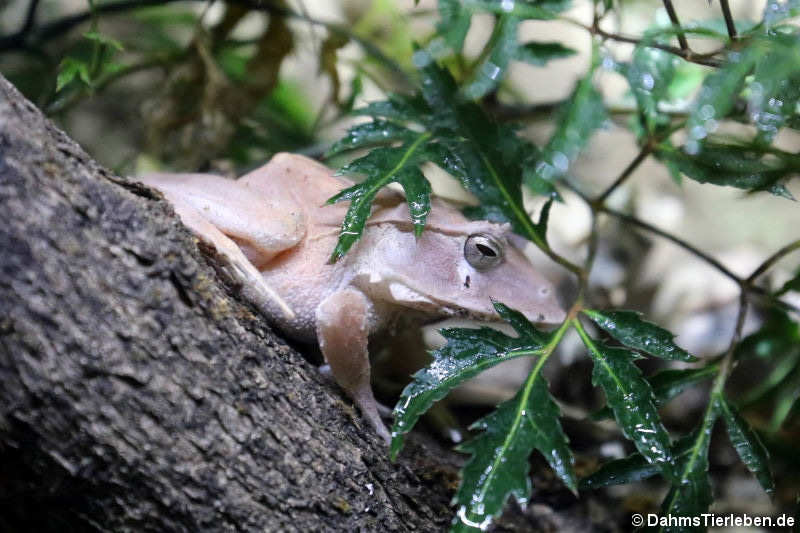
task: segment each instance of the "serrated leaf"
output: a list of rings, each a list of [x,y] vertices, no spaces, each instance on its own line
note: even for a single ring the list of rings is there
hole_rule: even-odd
[[[580,489],[595,489],[606,486],[631,483],[650,478],[660,473],[658,466],[650,463],[639,453],[634,453],[622,459],[613,460],[603,464],[600,468],[589,476],[581,480]],[[692,435],[679,439],[672,447],[672,454],[676,461],[680,461],[688,452],[693,442]]]
[[[518,46],[515,55],[516,60],[538,66],[542,66],[552,60],[561,59],[575,55],[576,51],[557,42],[539,42],[531,41]]]
[[[504,361],[519,357],[540,354],[551,338],[551,334],[538,331],[519,312],[512,310],[500,303],[495,302],[494,306],[499,315],[515,329],[518,337],[512,337],[491,328],[447,328],[440,331],[447,341],[445,346],[433,352],[433,363],[413,375],[413,380],[404,390],[395,408],[390,453],[394,459],[402,447],[404,434],[411,430],[421,415],[428,410],[433,403],[441,399],[452,389],[480,372]]]
[[[753,145],[745,146],[734,144],[723,144],[715,142],[706,142],[698,153],[691,155],[687,154],[688,146],[682,150],[661,145],[655,154],[659,159],[670,162],[686,176],[701,183],[709,183],[720,186],[729,186],[750,191],[767,191],[780,196],[784,196],[773,186],[780,185],[778,181],[786,178],[800,170],[800,162],[795,158],[777,158],[766,154],[759,146]]]
[[[517,30],[520,20],[513,16],[504,15],[499,17],[496,23],[485,54],[485,58],[476,66],[472,75],[464,84],[461,93],[467,99],[476,100],[495,89],[502,78],[509,63],[515,56],[517,49]]]
[[[367,147],[375,146],[397,142],[407,142],[412,141],[417,138],[420,134],[396,123],[378,119],[380,120],[356,125],[348,130],[345,136],[335,143],[326,154],[328,157],[344,151]]]
[[[535,165],[525,169],[525,182],[529,183],[536,179],[552,182],[567,172],[570,164],[587,144],[592,134],[603,125],[607,117],[602,97],[592,83],[592,72],[579,82],[568,101],[559,113],[557,129],[543,150],[540,158]],[[530,185],[535,188],[535,184]]]
[[[390,94],[388,100],[369,103],[367,106],[353,110],[353,114],[357,115],[370,116],[374,118],[379,117],[398,122],[418,122],[431,112],[430,111],[421,97],[396,94]]]
[[[702,514],[707,512],[710,504],[713,499],[710,481],[708,473],[708,452],[712,429],[718,415],[718,408],[715,400],[712,396],[709,407],[698,429],[692,434],[687,454],[676,463],[678,475],[661,506],[660,516],[665,517],[669,516],[698,517]],[[706,531],[703,527],[699,528],[688,526],[671,525],[661,527],[659,531],[670,532],[693,531]]]
[[[635,353],[625,349],[609,347],[591,338],[576,319],[574,323],[593,361],[592,383],[596,386],[600,386],[605,393],[607,402],[624,435],[633,442],[639,452],[650,462],[658,465],[661,471],[667,479],[674,479],[675,474],[669,436],[659,418],[651,387],[633,361],[637,357]]]
[[[644,46],[638,46],[634,52],[631,64],[626,70],[626,77],[636,100],[639,111],[644,118],[645,124],[649,132],[654,132],[657,125],[664,120],[658,109],[658,104],[666,97],[675,72],[675,65],[677,61],[674,55],[655,48]]]
[[[352,162],[340,170],[340,173],[355,173],[367,175],[364,181],[342,191],[327,201],[331,203],[350,200],[350,205],[342,223],[339,239],[329,261],[334,262],[344,255],[361,236],[370,213],[373,200],[380,189],[392,182],[400,182],[406,193],[406,197],[416,234],[421,233],[427,216],[430,210],[430,184],[417,166],[425,160],[424,145],[431,135],[421,133],[416,139],[396,148],[380,148],[372,151],[365,156]]]
[[[719,366],[718,362],[694,369],[669,369],[661,371],[647,378],[653,390],[656,406],[661,406],[691,386],[716,376]],[[591,420],[602,420],[613,416],[611,409],[606,406],[590,414]]]
[[[60,92],[63,88],[77,78],[81,81],[88,86],[92,85],[89,73],[89,66],[84,62],[71,57],[67,57],[62,60],[59,69],[56,85],[56,92]]]
[[[769,464],[769,456],[768,452],[758,436],[750,426],[721,395],[718,399],[718,407],[725,422],[730,440],[742,461],[756,477],[764,490],[768,493],[774,492],[774,483]]]
[[[698,359],[675,344],[673,334],[655,324],[642,319],[640,313],[632,311],[601,311],[586,309],[582,312],[590,317],[598,326],[624,345],[664,359],[692,362]]]
[[[462,470],[462,480],[453,501],[459,507],[452,531],[470,531],[476,528],[483,530],[502,509],[509,496],[513,496],[521,507],[525,507],[530,497],[531,487],[529,472],[529,457],[533,449],[539,450],[560,478],[573,492],[577,492],[577,483],[572,464],[573,458],[568,446],[568,440],[559,423],[560,413],[548,390],[547,383],[539,373],[528,380],[513,399],[503,403],[492,413],[475,423],[470,429],[483,431],[479,435],[458,447],[459,451],[470,453],[471,457]]]

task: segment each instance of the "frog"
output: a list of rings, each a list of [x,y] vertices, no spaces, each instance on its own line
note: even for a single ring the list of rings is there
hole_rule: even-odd
[[[198,173],[148,173],[135,179],[161,192],[184,224],[201,240],[213,246],[232,265],[244,298],[253,303],[271,324],[290,339],[318,344],[331,375],[382,439],[391,441],[371,386],[370,338],[383,337],[450,317],[461,317],[481,321],[497,320],[494,303],[498,301],[521,312],[531,322],[544,326],[559,324],[566,317],[553,283],[540,273],[523,252],[524,239],[513,233],[510,224],[466,218],[458,207],[434,195],[423,231],[417,235],[403,192],[385,188],[377,193],[360,239],[338,261],[331,261],[349,202],[328,203],[329,199],[355,183],[310,157],[280,152],[264,165],[236,179]]]

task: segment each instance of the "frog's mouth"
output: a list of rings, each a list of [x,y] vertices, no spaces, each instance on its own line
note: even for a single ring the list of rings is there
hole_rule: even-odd
[[[484,313],[477,311],[471,311],[448,302],[432,298],[423,294],[403,283],[394,281],[389,284],[388,291],[392,301],[398,305],[422,312],[437,318],[452,317],[456,317],[477,320],[489,320],[494,316],[493,313]]]

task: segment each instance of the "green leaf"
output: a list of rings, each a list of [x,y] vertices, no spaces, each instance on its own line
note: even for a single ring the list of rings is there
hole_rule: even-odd
[[[465,9],[475,12],[486,12],[501,15],[506,14],[525,19],[539,19],[544,20],[556,18],[559,12],[563,11],[569,8],[571,3],[569,0],[520,1],[514,2],[509,2],[501,0],[462,0],[461,3]]]
[[[346,189],[329,199],[328,204],[347,200],[351,202],[342,224],[340,236],[329,261],[334,262],[343,256],[360,237],[370,214],[372,202],[380,189],[392,182],[398,182],[403,186],[415,231],[418,236],[422,232],[426,218],[430,210],[430,185],[418,167],[419,163],[425,159],[424,146],[430,135],[421,133],[416,139],[396,148],[381,148],[374,150],[365,156],[352,162],[339,171],[343,174],[359,173],[367,176],[364,181]]]
[[[718,371],[719,363],[715,362],[696,369],[666,369],[646,378],[652,387],[656,406],[661,406],[691,386],[715,376]],[[613,413],[610,408],[606,406],[590,414],[591,420],[600,420],[613,417]]]
[[[410,142],[417,138],[420,134],[396,123],[383,120],[374,120],[376,121],[356,125],[348,130],[345,137],[334,143],[326,155],[331,156],[341,152],[361,148],[392,143],[397,141],[406,142]]]
[[[644,46],[638,46],[634,52],[632,62],[625,73],[641,114],[649,132],[654,132],[657,125],[665,120],[658,110],[658,104],[666,97],[675,72],[677,60],[674,55],[655,48]]]
[[[770,144],[788,118],[796,113],[797,104],[800,99],[800,55],[797,50],[800,46],[800,38],[796,35],[777,34],[770,37],[765,45],[768,50],[755,66],[752,79],[748,85],[747,103],[749,116],[757,128],[756,143]]]
[[[763,22],[767,30],[771,30],[773,26],[786,19],[800,15],[800,0],[768,0],[764,9]]]
[[[661,371],[649,377],[648,381],[652,386],[657,405],[662,405],[678,395],[688,388],[696,384],[707,380],[715,376],[719,367],[718,363],[713,363],[703,367],[691,369],[669,369]]]
[[[522,61],[534,65],[541,66],[545,65],[548,61],[569,57],[577,53],[576,51],[557,42],[537,42],[533,41],[519,45],[516,51],[515,60]]]
[[[470,531],[477,527],[483,531],[495,515],[499,514],[509,496],[513,496],[522,508],[526,506],[531,494],[531,483],[529,473],[529,457],[533,449],[539,450],[560,478],[573,492],[577,493],[577,483],[573,467],[573,458],[568,446],[568,440],[559,423],[560,413],[548,390],[547,383],[537,372],[526,383],[512,400],[503,403],[492,413],[474,424],[470,429],[483,431],[480,435],[458,447],[459,451],[470,453],[471,457],[462,470],[462,480],[453,502],[459,507],[452,531]]]
[[[639,481],[650,478],[660,473],[659,466],[650,463],[639,453],[633,453],[627,457],[606,462],[596,471],[580,481],[580,489],[595,489],[606,486],[625,484]],[[672,448],[672,454],[676,461],[680,461],[686,456],[694,441],[691,435],[677,441]]]
[[[422,119],[430,112],[422,98],[417,96],[411,97],[398,94],[392,94],[387,101],[371,102],[366,106],[353,111],[353,114],[358,115],[370,116],[374,118],[380,117],[399,122],[416,122]]]
[[[774,484],[769,465],[769,454],[758,436],[750,426],[721,395],[718,399],[718,406],[725,422],[730,440],[743,462],[756,477],[764,490],[768,493],[774,492]]]
[[[558,127],[543,151],[541,157],[535,165],[525,169],[525,180],[531,187],[536,188],[536,184],[531,182],[539,179],[550,182],[554,181],[567,172],[570,164],[587,144],[592,134],[603,125],[607,117],[602,97],[591,82],[592,72],[579,82],[567,103],[559,113]]]
[[[419,418],[435,402],[441,399],[453,388],[482,371],[504,361],[523,356],[539,355],[551,339],[552,335],[538,331],[518,312],[510,309],[500,303],[494,303],[497,313],[516,330],[517,337],[512,337],[493,329],[450,328],[442,329],[441,333],[447,341],[444,347],[433,352],[433,362],[413,376],[413,380],[404,390],[395,408],[392,430],[391,455],[394,459],[402,447],[404,434],[411,430]]]
[[[624,345],[664,359],[691,362],[698,360],[673,342],[674,335],[668,331],[650,322],[643,320],[638,312],[630,311],[600,311],[587,309],[582,312],[590,317],[598,326]]]
[[[59,67],[59,71],[56,84],[56,92],[60,92],[67,85],[77,78],[81,80],[86,86],[91,86],[91,81],[89,73],[89,66],[84,62],[71,57],[65,57],[62,61]]]
[[[577,319],[574,323],[594,363],[592,381],[595,386],[600,386],[605,392],[606,400],[625,436],[632,441],[641,454],[650,462],[657,465],[667,479],[674,479],[675,475],[669,437],[659,418],[651,387],[643,377],[640,370],[632,361],[638,357],[635,353],[625,349],[609,347],[591,338]]]
[[[688,139],[686,144],[687,150],[690,154],[697,154],[701,149],[699,143],[718,128],[719,121],[726,117],[733,108],[737,97],[744,86],[746,77],[751,72],[757,61],[763,56],[764,50],[759,46],[750,46],[741,51],[730,52],[727,57],[727,61],[724,66],[707,77],[693,105],[687,124]]]
[[[688,146],[682,150],[660,145],[656,153],[657,157],[676,166],[686,176],[701,183],[709,183],[721,186],[729,186],[751,191],[760,191],[765,190],[779,196],[785,196],[785,190],[779,182],[800,170],[800,160],[794,157],[779,158],[764,152],[762,148],[756,145],[723,144],[715,142],[706,142],[699,153],[693,155],[687,154]]]
[[[90,31],[83,34],[86,39],[93,41],[101,45],[107,46],[115,49],[118,51],[123,51],[124,47],[121,42],[109,36],[96,31]]]
[[[766,359],[774,359],[794,350],[800,350],[800,324],[794,321],[784,311],[773,311],[769,315],[760,329],[743,339],[736,348],[736,359],[755,356]]]
[[[664,517],[671,516],[697,517],[706,512],[713,498],[708,472],[708,452],[712,429],[718,415],[718,408],[716,400],[713,396],[700,427],[691,437],[688,453],[676,462],[678,476],[673,482],[671,488],[662,504],[660,516]],[[675,526],[660,527],[659,531],[671,532],[676,531],[705,531],[705,528],[699,528]]]
[[[442,36],[445,43],[453,53],[460,53],[463,48],[463,44],[471,23],[471,13],[462,7],[460,0],[439,0],[438,5],[438,9],[440,17],[440,21],[437,25],[437,31]]]
[[[780,296],[790,291],[795,291],[800,292],[800,271],[793,277],[789,280],[776,292],[776,296]]]
[[[515,56],[517,49],[517,31],[519,20],[515,16],[504,15],[499,17],[487,46],[488,52],[483,60],[476,66],[472,75],[462,88],[462,94],[466,99],[476,100],[495,89],[504,74],[509,63]]]

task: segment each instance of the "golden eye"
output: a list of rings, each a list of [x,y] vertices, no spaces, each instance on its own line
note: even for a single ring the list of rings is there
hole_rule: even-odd
[[[469,236],[465,242],[464,251],[465,258],[470,265],[477,270],[482,271],[488,270],[502,262],[503,256],[503,245],[494,237],[485,233],[477,233]]]

